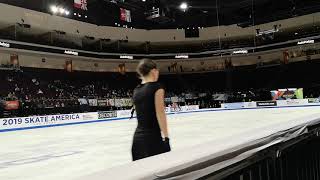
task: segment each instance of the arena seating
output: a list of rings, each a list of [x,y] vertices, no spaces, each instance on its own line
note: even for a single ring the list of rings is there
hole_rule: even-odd
[[[78,99],[131,99],[133,90],[140,82],[135,73],[127,73],[124,75],[119,73],[85,72],[68,72],[64,70],[25,68],[15,68],[8,66],[2,66],[0,73],[0,81],[1,85],[0,94],[1,99],[6,100],[18,100],[20,103],[20,109],[8,114],[8,116],[20,116],[78,112],[104,110],[127,109],[131,106],[82,107]],[[316,72],[320,65],[318,62],[303,62],[286,65],[260,69],[253,67],[234,69],[230,72],[221,72],[198,74],[178,74],[162,75],[160,81],[165,85],[166,91],[166,101],[167,105],[172,103],[170,98],[177,97],[179,104],[196,104],[203,108],[220,107],[220,102],[241,102],[271,100],[270,91],[275,89],[292,87],[303,88],[305,97],[319,97],[319,85],[316,84],[318,76],[314,76],[314,72]],[[226,94],[227,98],[222,100],[213,98],[215,94]],[[232,78],[232,84],[228,83],[228,78]],[[303,67],[303,72],[299,71]],[[308,76],[313,78],[307,79]]]

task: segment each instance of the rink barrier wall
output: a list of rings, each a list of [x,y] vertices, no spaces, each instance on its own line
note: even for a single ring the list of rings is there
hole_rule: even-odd
[[[221,108],[228,109],[235,109],[240,108],[238,109],[245,108],[254,108],[261,107],[259,108],[268,107],[280,107],[297,106],[316,105],[320,105],[319,101],[320,100],[315,98],[313,99],[292,99],[284,100],[266,101],[248,102],[227,103],[222,104],[221,107]]]
[[[95,123],[111,121],[122,120],[128,120],[131,116],[131,110],[123,110],[119,111],[105,111],[85,113],[69,114],[48,115],[42,116],[18,117],[12,118],[8,118],[0,119],[0,132],[14,131],[21,130],[33,129],[53,127],[81,124]],[[199,105],[193,105],[191,106],[184,106],[177,108],[166,108],[167,114],[177,113],[188,112],[199,110]]]
[[[4,132],[34,129],[74,125],[94,123],[114,121],[124,120],[128,120],[131,115],[131,110],[122,110],[120,111],[113,111],[93,112],[89,113],[67,114],[40,116],[23,117],[9,118],[0,119],[0,132]],[[309,101],[303,100],[304,104],[300,103],[303,101],[298,101],[294,103],[290,102],[289,104],[287,100],[283,101],[276,101],[282,106],[257,106],[257,102],[232,103],[223,105],[223,108],[218,108],[200,109],[198,105],[190,106],[183,106],[179,108],[166,108],[167,115],[208,112],[217,111],[247,110],[251,110],[265,108],[286,108],[309,107],[320,106],[320,103],[314,100]]]

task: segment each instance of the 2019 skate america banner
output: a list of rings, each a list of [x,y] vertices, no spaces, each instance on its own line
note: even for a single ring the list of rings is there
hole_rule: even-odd
[[[0,119],[0,130],[12,129],[21,128],[35,127],[42,126],[58,125],[59,124],[77,123],[82,122],[96,120],[98,119],[98,113],[94,112],[95,113],[89,113],[69,114],[51,115],[41,116],[21,117],[10,118]]]

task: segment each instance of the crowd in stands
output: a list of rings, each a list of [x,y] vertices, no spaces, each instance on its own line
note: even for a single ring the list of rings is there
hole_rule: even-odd
[[[62,70],[47,70],[22,68],[18,70],[8,69],[0,71],[0,81],[1,85],[0,94],[1,101],[19,101],[19,108],[14,111],[10,111],[10,116],[21,116],[66,113],[76,113],[88,111],[124,109],[130,108],[130,106],[122,107],[109,106],[101,107],[92,107],[84,106],[78,99],[112,99],[131,98],[133,93],[133,89],[139,82],[135,75],[123,75],[112,73],[99,73],[81,72],[69,73]],[[204,90],[192,88],[185,89],[179,88],[168,88],[166,95],[167,105],[172,104],[171,97],[179,97],[178,105],[199,105],[202,107],[218,107],[221,102],[225,101],[225,99],[213,100],[212,95],[218,93],[208,89]],[[4,116],[3,111],[1,116]]]
[[[11,116],[22,116],[67,113],[75,113],[93,111],[103,111],[125,109],[132,108],[129,104],[110,104],[105,100],[120,99],[130,99],[133,93],[133,89],[140,83],[135,73],[128,73],[124,75],[119,73],[77,72],[68,72],[64,70],[52,70],[46,69],[24,68],[17,69],[12,67],[8,67],[0,71],[0,99],[2,106],[0,116],[4,117]],[[160,81],[165,85],[166,93],[166,103],[168,106],[174,102],[171,98],[176,97],[174,101],[180,105],[198,105],[202,108],[218,108],[224,102],[237,102],[264,101],[271,100],[271,96],[270,91],[280,88],[293,87],[304,88],[305,97],[319,97],[320,87],[317,83],[320,79],[318,76],[314,76],[314,72],[320,67],[320,63],[302,62],[304,63],[292,64],[281,67],[273,67],[265,69],[259,69],[249,70],[245,69],[239,70],[234,70],[232,75],[227,72],[219,72],[199,74],[170,74],[161,76]],[[19,101],[19,108],[7,114],[3,107],[6,101]],[[89,99],[95,99],[97,103],[90,104]],[[84,104],[79,99],[85,99],[89,101]],[[301,74],[295,73],[300,69]],[[103,105],[98,104],[100,99]],[[304,68],[303,72],[300,68]],[[311,77],[307,79],[304,77]]]
[[[132,89],[118,88],[114,87],[110,88],[107,82],[102,80],[103,78],[93,80],[89,78],[82,79],[81,77],[76,79],[63,78],[61,74],[65,75],[69,74],[62,71],[41,71],[24,69],[18,70],[8,67],[8,69],[0,70],[0,81],[1,85],[0,94],[0,98],[3,101],[20,101],[19,109],[13,114],[23,114],[27,115],[44,114],[67,113],[75,113],[85,111],[80,106],[79,98],[93,99],[128,98],[132,97]],[[110,106],[102,109],[103,110],[109,110]],[[87,112],[90,109],[86,108]],[[85,73],[84,77],[87,73]]]

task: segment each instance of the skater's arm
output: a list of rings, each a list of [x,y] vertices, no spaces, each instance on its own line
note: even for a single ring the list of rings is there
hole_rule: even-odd
[[[155,106],[157,119],[160,127],[161,131],[162,132],[164,137],[169,137],[168,132],[167,120],[165,112],[164,95],[164,89],[160,89],[156,91],[155,96]]]

